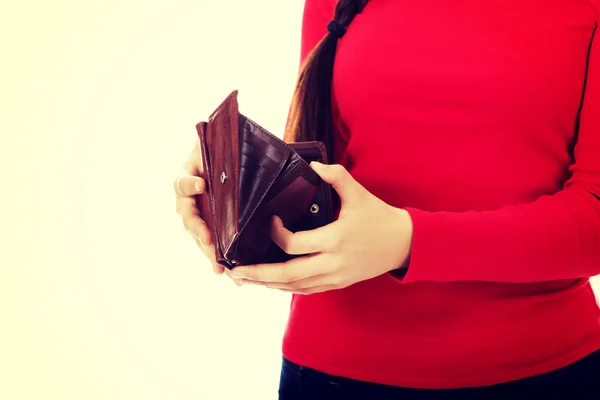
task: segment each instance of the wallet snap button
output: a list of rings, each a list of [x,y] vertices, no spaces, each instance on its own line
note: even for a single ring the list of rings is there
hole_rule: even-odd
[[[223,185],[226,181],[228,177],[227,176],[225,172],[222,172],[220,176],[220,180]]]
[[[310,209],[310,212],[314,214],[318,213],[319,211],[319,206],[317,204],[313,204]]]

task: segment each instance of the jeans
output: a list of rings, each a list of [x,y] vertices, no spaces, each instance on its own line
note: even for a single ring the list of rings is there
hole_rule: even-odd
[[[474,388],[443,390],[414,389],[382,385],[333,376],[295,364],[284,358],[281,373],[279,392],[279,400],[358,400],[425,399],[429,400],[444,399],[507,399],[511,400],[524,399],[600,399],[600,350],[560,370],[516,381],[490,386]]]

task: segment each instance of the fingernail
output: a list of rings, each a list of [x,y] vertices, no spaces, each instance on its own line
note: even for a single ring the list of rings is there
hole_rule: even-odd
[[[310,163],[310,166],[314,169],[321,169],[326,165],[316,161],[314,161]]]
[[[195,183],[195,190],[200,193],[202,190],[202,186],[200,181],[198,179]]]

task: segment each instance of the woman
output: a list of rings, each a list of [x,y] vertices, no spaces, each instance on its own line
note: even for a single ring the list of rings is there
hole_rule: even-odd
[[[255,284],[294,293],[283,349],[284,363],[280,388],[280,399],[353,398],[490,398],[535,394],[549,398],[600,398],[600,310],[588,279],[600,273],[600,40],[594,38],[600,18],[600,0],[468,0],[464,2],[375,0],[307,0],[303,19],[301,71],[286,134],[286,140],[323,140],[332,148],[335,165],[312,164],[316,172],[337,191],[342,201],[337,221],[318,230],[293,235],[274,218],[272,239],[289,254],[308,254],[282,265],[260,265],[235,268],[232,277],[242,284]],[[204,190],[195,152],[187,163],[187,174],[176,179],[177,203],[185,225],[209,257],[213,255],[210,235],[190,197]]]

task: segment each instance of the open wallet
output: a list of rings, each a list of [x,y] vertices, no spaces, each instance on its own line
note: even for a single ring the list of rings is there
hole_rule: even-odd
[[[325,145],[320,142],[301,142],[288,144],[238,112],[237,91],[233,91],[210,116],[206,122],[199,122],[196,126],[202,160],[203,176],[207,184],[206,192],[195,197],[202,217],[211,231],[215,248],[216,262],[229,269],[242,265],[282,262],[295,257],[287,254],[271,240],[271,217],[276,215],[281,218],[285,227],[294,232],[314,229],[332,222],[334,215],[331,186],[323,181],[308,164],[313,161],[328,163]]]

